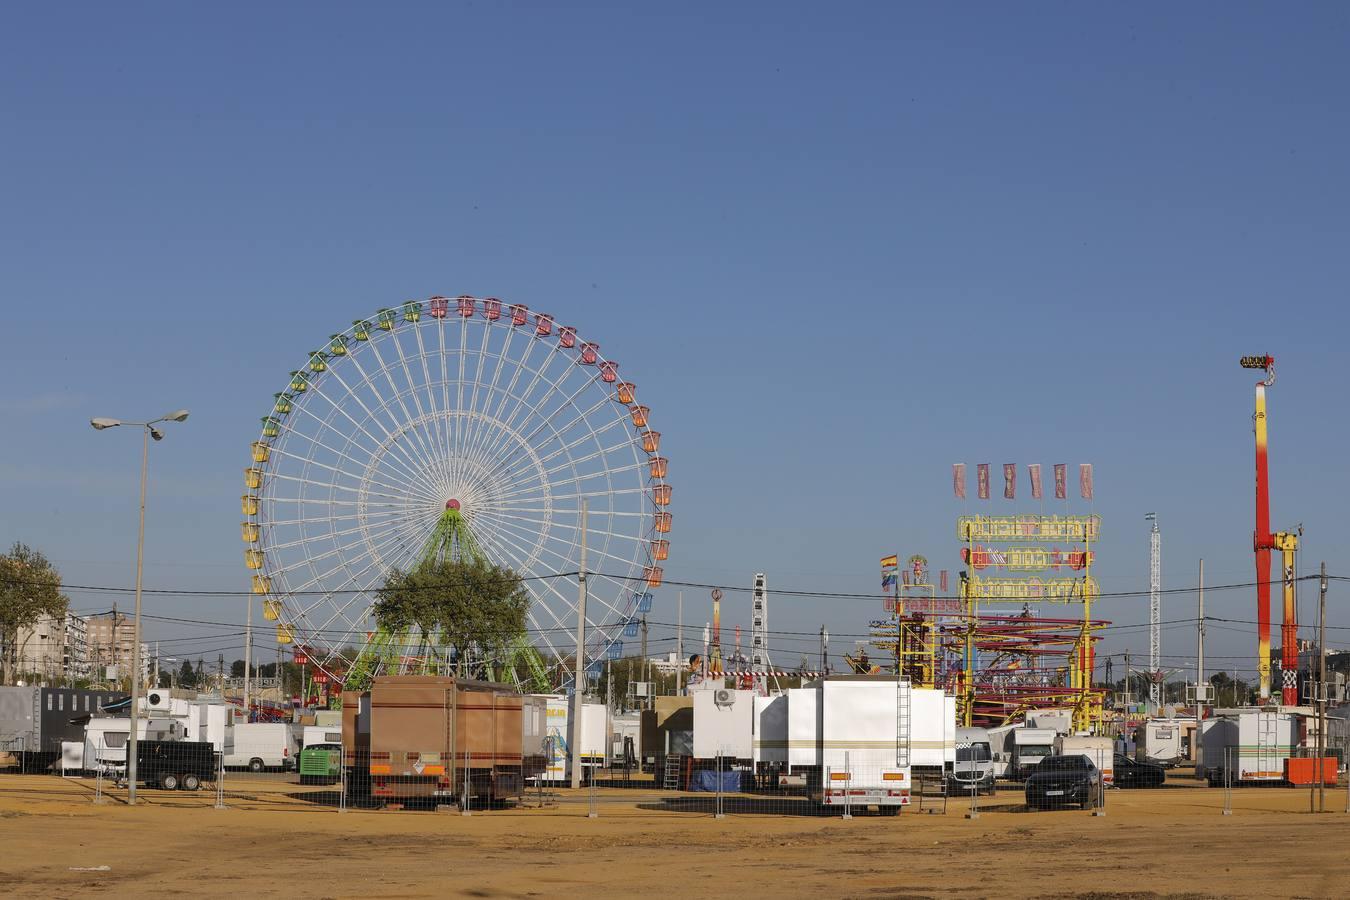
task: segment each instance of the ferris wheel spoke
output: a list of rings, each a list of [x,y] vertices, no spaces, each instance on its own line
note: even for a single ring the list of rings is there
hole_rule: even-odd
[[[542,607],[550,616],[556,626],[563,628],[569,627],[570,622],[562,618],[558,609],[566,610],[574,613],[576,608],[576,600],[569,600],[556,586],[553,579],[545,579],[532,580],[531,585],[541,586],[561,601],[557,610],[552,605],[537,603],[531,605],[532,611]],[[505,559],[513,559],[522,560],[528,556],[522,548],[507,536],[497,533],[486,539],[494,546],[498,548],[497,552]],[[503,544],[515,547],[518,553],[504,552],[500,549]],[[590,615],[587,622],[591,621]],[[519,566],[524,562],[518,562]]]
[[[383,377],[390,390],[392,399],[396,400],[403,415],[403,425],[399,424],[388,408],[387,401],[384,407],[400,433],[409,433],[405,425],[413,418],[404,401],[400,390],[390,373],[390,369],[379,349],[379,341],[372,334],[372,339],[366,342],[366,346],[374,357],[377,364],[377,373]],[[421,440],[421,435],[414,428],[411,432],[411,440],[406,442],[409,453],[417,458],[422,471],[428,475],[435,471],[429,450]],[[364,382],[373,388],[372,379],[361,364],[357,354],[353,354],[349,357],[360,373]],[[395,436],[391,434],[390,438],[392,443]]]
[[[361,494],[361,488],[336,483],[315,481],[311,479],[279,473],[275,473],[269,476],[273,480],[312,486],[326,490],[339,490],[354,494]],[[409,498],[405,495],[392,495],[375,492],[369,492],[367,496],[399,502],[407,502]]]
[[[417,355],[423,375],[422,386],[432,413],[430,428],[432,443],[436,450],[438,461],[443,472],[449,471],[449,455],[444,452],[445,436],[443,432],[447,410],[443,410],[437,407],[435,400],[434,382],[427,361],[427,350],[424,342],[421,327],[413,328],[417,346]]]
[[[519,482],[521,489],[498,494],[496,499],[503,500],[522,495],[527,495],[545,487],[551,490],[558,487],[579,483],[594,477],[601,477],[598,472],[589,471],[585,474],[577,474],[570,478],[555,480],[539,479],[539,472],[521,474]],[[611,455],[622,449],[626,445],[621,444],[581,457],[572,459],[567,463],[542,472],[546,476],[559,473],[597,459],[606,459]],[[647,462],[641,461],[608,470],[613,474],[618,475],[650,468]],[[503,480],[513,481],[509,473]],[[530,487],[536,480],[539,487]]]
[[[352,565],[342,554],[359,546],[366,541],[362,540],[331,549],[295,565],[294,569],[305,564],[314,575],[298,587],[288,590],[292,594],[303,595],[320,586],[327,579],[344,568],[348,568]],[[405,530],[394,526],[388,526],[377,532],[379,538],[369,542],[370,552],[367,557],[367,567],[376,565],[384,556],[382,550],[405,539]],[[327,560],[334,556],[338,556],[338,564],[320,573],[316,563]],[[277,575],[284,577],[288,570],[283,570]],[[430,526],[425,532],[430,533]]]
[[[397,354],[408,387],[407,392],[412,400],[417,412],[417,424],[413,429],[420,433],[431,457],[434,472],[440,474],[443,482],[448,478],[445,458],[436,451],[437,444],[431,429],[431,422],[440,419],[436,416],[428,417],[421,403],[421,394],[417,387],[417,382],[409,366],[402,342],[396,335],[391,333],[391,341]],[[420,329],[415,323],[411,329],[420,341]]]
[[[600,436],[620,426],[627,427],[624,419],[615,418],[597,428],[592,427],[587,431],[570,440],[565,440],[566,431],[554,431],[559,446],[539,457],[539,463],[546,465],[560,456],[566,455],[571,461],[571,451],[593,440],[600,447]],[[515,458],[504,458],[495,469],[490,470],[491,475],[509,478],[521,468],[522,462]],[[616,446],[621,447],[635,442],[636,438],[631,438]],[[552,441],[544,443],[545,449]]]
[[[480,389],[484,388],[483,380],[487,365],[490,330],[484,326],[476,358],[470,400],[468,406],[470,417],[462,434],[457,431],[456,436],[463,439],[464,455],[467,456],[477,426],[482,420],[482,413],[479,409]],[[486,407],[490,393],[484,396],[484,407]],[[462,346],[461,353],[468,352]]]
[[[348,455],[343,451],[339,451],[318,440],[317,436],[297,430],[291,430],[292,434],[302,438],[312,445],[317,444],[331,452],[349,459],[360,468],[364,468],[360,462]],[[381,442],[358,422],[320,392],[319,394],[329,404],[333,411],[330,415],[340,412],[354,424],[358,431],[373,441],[376,449],[381,446]],[[297,410],[321,424],[321,431],[331,431],[335,434],[343,434],[326,419],[321,419],[302,404]],[[343,435],[350,444],[354,443],[362,452],[373,452],[371,449],[355,441],[355,434]],[[403,468],[403,472],[415,480],[416,476],[412,470]]]
[[[501,444],[503,436],[516,431],[514,421],[520,410],[527,405],[530,396],[538,384],[545,379],[545,373],[554,360],[558,358],[560,345],[545,346],[544,358],[535,367],[529,365],[535,346],[543,346],[543,342],[532,338],[527,344],[526,351],[520,362],[520,370],[530,370],[532,377],[524,390],[515,395],[515,403],[502,422],[503,427],[496,441],[481,450],[482,456],[490,456]],[[556,381],[552,382],[544,382],[551,385],[538,403],[542,403],[552,391],[558,380],[566,378],[570,369],[564,364]]]
[[[416,480],[418,470],[425,471],[425,464],[413,458],[412,448],[397,442],[395,434],[366,403],[357,390],[345,380],[335,367],[330,367],[329,374],[347,391],[347,395],[362,409],[368,419],[385,434],[384,440],[377,440],[374,435],[370,435],[378,447],[389,447],[391,451],[396,450],[408,465],[408,474]],[[362,379],[361,384],[370,386],[370,379],[361,365],[357,353],[350,353],[348,357]],[[348,418],[365,433],[369,434],[361,424],[344,411]]]
[[[361,473],[354,473],[342,468],[326,464],[313,459],[292,454],[281,448],[274,448],[274,452],[280,456],[296,460],[310,466],[351,478],[358,483],[364,478]],[[378,479],[372,475],[366,478],[369,483],[416,496],[423,496],[418,488],[407,482],[392,483]],[[428,496],[424,499],[434,501],[433,497]],[[336,450],[325,448],[336,454]],[[354,459],[344,457],[355,463]],[[316,484],[321,484],[321,482],[310,482]],[[337,482],[329,482],[327,486]]]
[[[314,536],[304,535],[294,540],[279,542],[265,546],[265,550],[271,552],[281,552],[312,543]],[[363,535],[372,532],[365,524],[358,521],[354,526],[338,530],[334,529],[329,531],[326,537],[335,541],[354,534]],[[411,513],[407,515],[380,523],[381,526],[395,527],[397,523],[407,520],[414,520],[426,514]],[[341,519],[331,521],[347,521],[347,519]]]
[[[526,409],[535,416],[540,416],[540,411],[548,400],[565,381],[577,374],[578,369],[566,362],[566,358],[559,356],[556,345],[538,370],[534,370],[534,376],[526,392],[515,396],[516,402],[505,420],[498,419],[502,422],[502,427],[492,441],[477,449],[477,458],[481,460],[489,460],[498,455],[507,435],[515,436],[519,443],[528,445],[534,433],[520,436],[514,422],[521,409]],[[541,379],[548,364],[559,357],[565,361],[554,380],[546,382],[548,386],[544,392],[534,403],[526,405],[528,394]],[[581,386],[578,391],[585,390],[592,380],[582,372]],[[522,360],[523,367],[526,360]]]
[[[509,533],[524,537],[530,533],[523,527],[512,522],[503,522],[497,533]],[[632,566],[634,561],[609,553],[605,550],[588,546],[588,556],[592,554],[614,560]],[[539,552],[551,554],[561,561],[570,561],[571,557],[550,546],[550,542],[546,540],[540,546]],[[560,537],[553,539],[560,545],[570,548],[578,548],[579,544],[574,541],[569,541],[565,538]],[[586,534],[598,533],[602,534],[605,532],[597,532],[588,526]]]

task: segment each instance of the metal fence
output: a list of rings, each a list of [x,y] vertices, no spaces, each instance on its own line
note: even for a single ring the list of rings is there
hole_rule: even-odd
[[[1192,815],[1238,815],[1273,812],[1350,811],[1350,785],[1330,761],[1319,787],[1316,758],[1265,760],[1235,746],[1212,758],[1210,767],[1166,769],[1113,756],[1095,760],[1089,754],[1044,758],[1023,781],[956,781],[949,772],[897,769],[850,757],[820,767],[759,766],[726,753],[706,760],[674,755],[608,760],[553,752],[536,759],[483,758],[474,754],[378,754],[319,748],[266,760],[222,756],[207,743],[140,741],[134,802],[159,806],[307,811],[316,814],[388,814],[411,811],[500,816],[681,816],[721,818],[752,816],[834,817],[843,820],[888,817],[1042,815],[1104,815],[1116,804],[1137,812],[1164,798]],[[99,745],[89,748],[79,769],[54,764],[45,774],[0,773],[0,795],[119,804],[133,801],[126,771],[126,747]]]

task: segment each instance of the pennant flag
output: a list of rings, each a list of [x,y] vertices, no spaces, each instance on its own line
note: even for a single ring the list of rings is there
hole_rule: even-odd
[[[966,472],[964,463],[953,464],[953,487],[956,498],[966,500]]]
[[[990,498],[990,463],[977,464],[977,495],[979,499],[986,500]]]
[[[1067,485],[1066,464],[1054,464],[1055,499],[1067,499]]]
[[[1040,464],[1029,464],[1028,466],[1031,489],[1031,495],[1033,499],[1042,499],[1041,467]]]
[[[896,583],[896,572],[889,572],[882,575],[882,588],[884,593],[889,593]]]
[[[1089,500],[1093,499],[1093,479],[1092,464],[1080,464],[1080,493],[1082,498]]]
[[[880,564],[883,570],[890,569],[894,569],[898,567],[898,555],[892,555],[881,559]]]
[[[1005,499],[1015,499],[1016,464],[1008,464],[1004,464],[1003,469],[1005,484],[1004,495]]]

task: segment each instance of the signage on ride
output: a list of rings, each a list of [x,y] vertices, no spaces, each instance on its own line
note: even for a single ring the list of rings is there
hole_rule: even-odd
[[[1008,602],[1045,601],[1066,603],[1083,601],[1085,597],[1096,598],[1099,589],[1096,580],[1089,577],[1051,579],[1033,578],[986,578],[978,576],[971,577],[967,587],[968,595],[977,601]]]
[[[976,544],[974,548],[966,547],[961,548],[961,560],[979,570],[989,567],[1004,568],[1015,571],[1041,571],[1065,567],[1076,570],[1081,570],[1094,561],[1095,551],[1063,550],[1056,548],[1015,546],[1007,549],[998,549]]]
[[[1078,516],[1034,515],[1022,515],[1000,516],[964,515],[958,517],[957,528],[958,538],[964,542],[977,541],[1018,542],[1060,541],[1081,542],[1099,540],[1100,517],[1096,515]]]

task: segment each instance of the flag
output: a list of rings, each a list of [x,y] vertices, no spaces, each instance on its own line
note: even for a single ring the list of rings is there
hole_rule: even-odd
[[[946,594],[949,589],[949,585],[948,570],[940,570],[940,592]]]
[[[1054,464],[1055,499],[1067,499],[1067,485],[1066,464]]]
[[[959,499],[966,499],[966,476],[964,463],[953,464],[953,485],[955,496]]]
[[[1041,467],[1040,464],[1029,464],[1028,466],[1031,489],[1031,495],[1033,499],[1042,499]]]
[[[909,570],[906,570],[900,574],[902,574],[902,581],[905,586],[911,585],[911,574]]]
[[[1088,500],[1093,500],[1093,479],[1092,464],[1080,464],[1080,493],[1082,498]]]
[[[887,573],[883,573],[882,580],[882,588],[884,593],[889,593],[896,583],[896,573],[893,571]]]
[[[881,559],[880,564],[883,570],[898,568],[898,555],[892,555]]]
[[[1003,469],[1005,484],[1004,495],[1006,499],[1015,499],[1016,464],[1004,464]]]
[[[990,463],[977,464],[977,494],[979,499],[986,500],[990,498]]]

